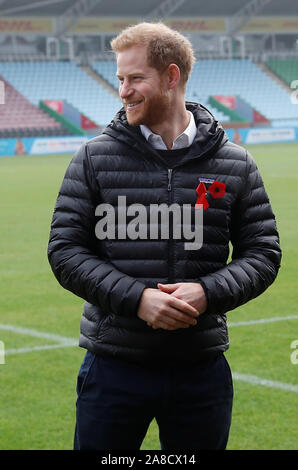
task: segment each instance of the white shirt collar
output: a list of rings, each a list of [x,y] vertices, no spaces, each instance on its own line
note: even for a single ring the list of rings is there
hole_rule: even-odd
[[[171,150],[185,148],[190,146],[193,142],[197,132],[197,130],[193,114],[189,111],[187,111],[190,116],[190,121],[186,129],[174,140],[173,145]],[[152,132],[148,127],[144,125],[140,125],[140,129],[142,133],[145,138],[155,149],[160,150],[168,150],[161,136]]]

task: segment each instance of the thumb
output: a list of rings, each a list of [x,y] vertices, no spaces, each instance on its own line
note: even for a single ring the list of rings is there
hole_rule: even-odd
[[[157,287],[164,292],[171,293],[175,291],[178,287],[178,285],[176,284],[163,284],[159,283],[158,282]]]

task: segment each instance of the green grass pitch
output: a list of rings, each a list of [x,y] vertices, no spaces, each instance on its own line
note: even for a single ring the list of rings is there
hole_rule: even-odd
[[[0,253],[0,340],[5,344],[5,363],[0,365],[0,398],[1,408],[0,449],[16,450],[47,449],[72,449],[75,418],[76,378],[85,350],[72,345],[66,346],[56,335],[78,340],[82,301],[60,287],[54,278],[49,266],[46,253],[51,218],[58,190],[71,156],[67,155],[47,156],[0,157],[1,248]],[[297,317],[283,321],[234,326],[230,328],[230,348],[226,354],[234,374],[257,377],[257,383],[237,379],[235,375],[234,386],[235,394],[232,424],[228,449],[297,449],[297,379],[298,365],[291,362],[291,343],[298,338]],[[298,188],[297,182],[298,169],[297,144],[269,144],[249,147],[260,169],[276,215],[283,251],[282,267],[275,283],[260,297],[228,314],[228,322],[233,323],[280,317],[297,316],[298,285],[297,266],[298,253],[297,240],[298,225],[297,212]],[[159,449],[157,425],[153,420],[141,449]],[[273,384],[296,385],[293,391]],[[32,336],[26,329],[46,334]],[[22,329],[5,329],[2,325],[11,325]]]

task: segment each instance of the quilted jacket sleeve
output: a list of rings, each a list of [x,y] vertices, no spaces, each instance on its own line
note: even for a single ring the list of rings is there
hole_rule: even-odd
[[[145,285],[115,268],[111,263],[99,258],[93,249],[95,241],[95,199],[97,190],[95,180],[87,150],[87,146],[83,145],[74,157],[68,167],[57,198],[52,221],[48,249],[48,258],[52,269],[58,281],[63,287],[92,304],[98,306],[105,312],[113,313],[126,316],[135,316],[140,298],[144,289]]]
[[[225,267],[213,273],[203,276],[200,280],[206,294],[208,302],[208,308],[206,313],[213,313],[222,314],[239,306],[258,296],[272,284],[276,277],[280,266],[281,252],[275,218],[259,171],[251,155],[247,151],[247,158],[246,173],[243,180],[243,188],[237,200],[232,214],[231,241],[233,246],[232,261]]]

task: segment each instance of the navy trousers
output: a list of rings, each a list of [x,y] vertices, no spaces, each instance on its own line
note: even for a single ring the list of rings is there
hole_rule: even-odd
[[[223,353],[205,363],[199,363],[195,365],[153,366],[134,364],[118,359],[98,356],[88,351],[79,372],[77,381],[76,426],[74,444],[74,450],[112,450],[122,449],[139,450],[151,421],[155,418],[158,425],[161,450],[206,450],[225,449],[227,444],[232,414],[233,388],[231,370]]]

